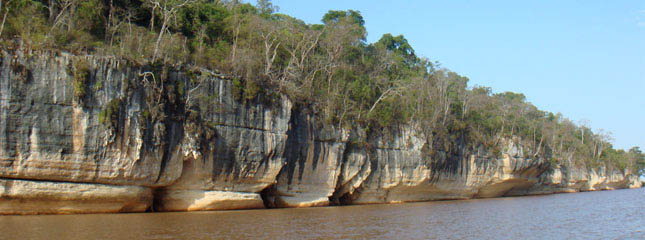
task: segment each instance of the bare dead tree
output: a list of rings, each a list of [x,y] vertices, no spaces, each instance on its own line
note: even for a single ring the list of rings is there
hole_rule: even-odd
[[[399,94],[399,93],[398,89],[397,89],[393,87],[389,88],[381,94],[377,100],[373,103],[367,114],[369,115],[376,107],[380,102],[388,97],[392,94]]]
[[[278,50],[281,44],[279,36],[279,28],[272,24],[268,23],[261,24],[259,25],[264,27],[259,27],[258,33],[262,39],[264,46],[264,70],[263,72],[273,83],[276,79],[277,75],[273,70],[273,63],[274,63],[278,53]],[[257,20],[261,21],[260,19]]]
[[[163,81],[160,82],[161,86],[160,88],[158,85],[157,80],[153,72],[147,71],[139,74],[139,76],[143,78],[142,79],[144,86],[152,87],[155,91],[159,93],[158,96],[156,103],[160,103],[161,101],[162,94],[163,90]],[[149,80],[147,79],[151,77],[153,81],[151,84]]]
[[[205,83],[208,78],[207,76],[200,75],[197,84],[187,91],[186,92],[186,101],[185,105],[188,106],[188,111],[193,111],[192,110],[190,110],[190,106],[192,106],[194,98],[199,96],[200,95],[194,96],[194,94],[193,93],[200,89],[200,88],[204,82]]]
[[[289,59],[279,83],[281,88],[290,82],[296,83],[295,90],[300,91],[306,86],[311,86],[316,75],[316,74],[322,70],[321,63],[313,61],[313,51],[318,45],[322,32],[308,29],[301,29],[291,24],[287,30],[298,34],[292,34],[286,38],[286,49],[289,54]]]
[[[152,6],[153,10],[153,18],[154,16],[154,9],[159,9],[161,12],[161,17],[162,23],[155,45],[153,55],[152,62],[155,62],[158,56],[159,49],[159,45],[164,34],[169,28],[170,20],[175,16],[179,9],[191,3],[197,2],[195,0],[148,0]],[[153,23],[151,22],[151,28]]]
[[[66,17],[66,16],[70,15],[69,10],[78,2],[75,0],[61,0],[60,3],[56,3],[59,1],[55,1],[51,0],[49,5],[48,8],[50,13],[50,17],[52,24],[52,28],[51,26],[49,33],[48,31],[48,36],[52,34],[50,33],[63,22]],[[55,17],[53,17],[55,13],[56,6],[60,6],[60,10],[58,12]]]
[[[5,2],[4,3],[4,9],[5,11],[3,15],[2,22],[0,26],[0,36],[1,36],[3,31],[6,20],[8,13],[10,10],[10,3],[14,0],[9,0]],[[0,1],[0,12],[3,8],[3,1]]]

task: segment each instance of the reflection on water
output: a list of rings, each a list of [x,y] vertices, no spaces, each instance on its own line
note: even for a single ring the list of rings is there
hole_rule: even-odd
[[[353,239],[374,238],[399,239],[586,239],[594,238],[629,239],[645,239],[645,189],[597,192],[528,197],[383,205],[354,206],[300,209],[283,209],[213,212],[85,215],[31,216],[0,216],[0,239],[213,239],[217,238],[236,239],[254,239],[258,238],[279,239],[290,238],[295,239],[310,238],[314,239],[345,238]]]

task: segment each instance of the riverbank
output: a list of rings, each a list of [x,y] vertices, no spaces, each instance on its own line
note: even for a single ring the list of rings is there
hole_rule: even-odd
[[[550,239],[566,238],[571,239],[605,239],[609,238],[630,239],[643,239],[642,218],[645,214],[642,204],[645,189],[637,189],[526,197],[511,197],[500,199],[488,199],[381,205],[369,205],[299,209],[246,210],[238,211],[154,213],[136,214],[102,214],[35,216],[0,216],[0,239],[161,239],[211,239],[215,238],[234,239],[356,239],[368,238],[389,239]]]

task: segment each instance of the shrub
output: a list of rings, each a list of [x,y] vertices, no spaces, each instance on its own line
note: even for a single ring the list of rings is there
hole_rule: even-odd
[[[241,101],[244,93],[244,87],[241,80],[238,78],[234,78],[233,81],[233,91],[232,91],[234,99],[237,101]]]
[[[87,94],[87,86],[86,86],[90,76],[90,67],[85,59],[74,60],[72,65],[71,70],[73,77],[73,88],[74,96],[80,100],[84,99]]]
[[[120,98],[115,98],[109,102],[105,109],[102,110],[99,114],[99,122],[104,125],[108,127],[115,128],[118,124],[119,112],[120,114],[120,109],[122,102]]]

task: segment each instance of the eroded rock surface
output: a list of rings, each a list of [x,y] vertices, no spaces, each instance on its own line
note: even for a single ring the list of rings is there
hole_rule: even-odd
[[[487,152],[458,155],[454,156],[438,155],[439,159],[434,159],[424,153],[424,137],[419,135],[413,128],[404,128],[387,141],[378,138],[375,153],[370,157],[373,167],[369,176],[357,192],[349,196],[351,203],[359,204],[386,203],[477,198],[496,197],[503,196],[513,189],[527,187],[539,181],[538,176],[547,169],[547,165],[543,160],[527,158],[522,155],[520,147],[509,140],[501,157],[494,157]]]
[[[298,112],[292,116],[291,127],[287,144],[286,164],[278,176],[276,184],[270,194],[268,201],[272,207],[301,207],[326,206],[330,204],[329,198],[334,193],[341,170],[344,157],[344,153],[349,136],[347,131],[317,122],[314,114]]]
[[[260,194],[262,190],[275,183],[277,175],[285,164],[285,150],[292,103],[283,96],[272,109],[261,104],[245,105],[236,102],[231,92],[232,80],[210,79],[200,89],[202,96],[215,96],[206,103],[215,108],[202,108],[202,122],[206,123],[207,130],[200,129],[199,125],[194,123],[186,125],[186,136],[183,143],[184,161],[182,175],[176,182],[160,190],[157,195],[159,199],[157,209],[174,211],[217,210],[260,208],[264,207]]]
[[[521,189],[516,189],[506,195],[510,196],[533,195],[560,193],[569,193],[585,191],[611,190],[629,188],[638,188],[642,187],[642,183],[639,178],[628,171],[622,172],[617,170],[609,171],[604,168],[598,169],[574,168],[556,167],[541,175],[541,180],[527,188]]]
[[[129,185],[160,186],[172,183],[181,175],[182,159],[178,157],[179,146],[177,140],[163,136],[181,136],[181,122],[144,121],[144,112],[148,105],[144,99],[147,92],[143,86],[133,84],[139,79],[136,67],[126,66],[126,62],[109,58],[101,58],[85,56],[74,56],[63,53],[27,53],[18,50],[11,52],[3,52],[0,71],[0,177],[41,180]],[[84,101],[75,100],[75,80],[73,67],[76,62],[82,62],[88,66],[85,82],[80,88],[85,92]],[[119,102],[115,122],[116,131],[99,122],[100,112],[112,101]]]
[[[308,207],[335,204],[365,204],[479,198],[632,188],[641,187],[640,179],[628,170],[590,169],[579,166],[554,166],[536,154],[527,153],[518,139],[505,139],[500,143],[501,151],[495,154],[482,147],[474,150],[463,143],[449,153],[432,149],[431,142],[415,125],[397,126],[368,134],[357,128],[347,129],[327,123],[308,106],[293,102],[281,94],[261,96],[254,100],[241,99],[233,80],[211,71],[170,66],[141,66],[122,59],[49,52],[29,52],[25,50],[3,50],[0,60],[0,211],[5,214],[76,213],[162,211],[189,211],[242,209],[272,207]]]
[[[115,186],[96,184],[73,183],[4,179],[0,179],[0,214],[51,214],[100,213],[143,212],[152,206],[153,200],[152,190],[148,187],[132,186]]]

